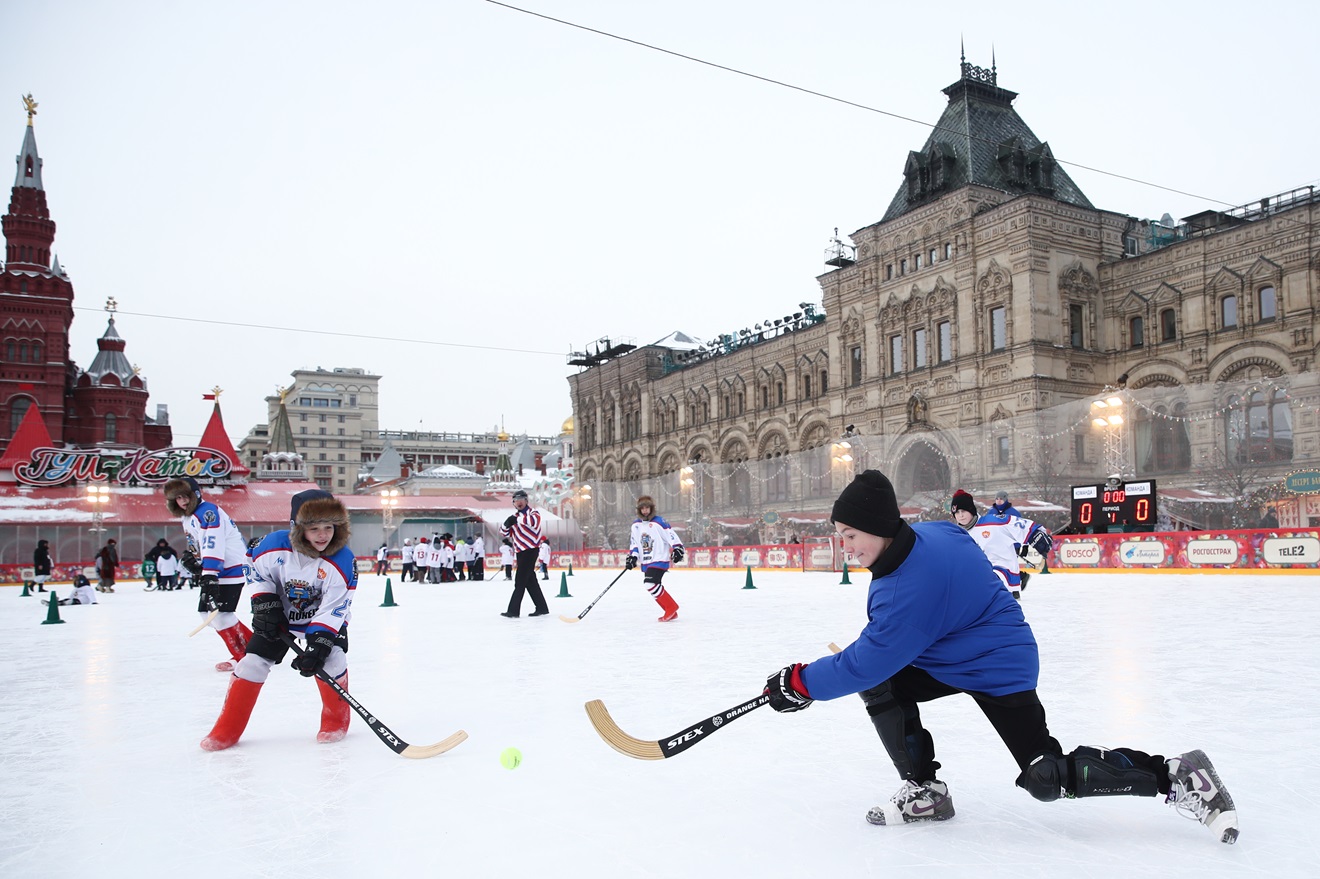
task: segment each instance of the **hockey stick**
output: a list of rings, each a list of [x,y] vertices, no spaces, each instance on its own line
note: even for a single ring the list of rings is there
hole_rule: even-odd
[[[561,620],[567,623],[578,623],[586,616],[595,605],[623,575],[629,569],[625,567],[611,582],[599,596],[594,600],[576,617],[571,617],[563,615],[558,616]]]
[[[204,621],[190,632],[188,637],[194,636],[205,628],[208,627],[218,614],[219,612],[218,608],[213,608],[208,616],[204,620]]]
[[[721,728],[741,716],[768,703],[770,695],[764,694],[697,723],[664,740],[654,741],[641,740],[625,733],[614,721],[601,700],[593,700],[586,703],[585,708],[590,721],[597,732],[608,745],[624,755],[644,760],[659,760],[674,756],[703,740],[704,736]],[[829,649],[834,653],[842,652],[836,643],[830,642]],[[711,729],[705,728],[708,723]]]
[[[376,736],[398,754],[404,757],[416,759],[425,759],[447,752],[467,739],[468,735],[465,731],[459,730],[443,740],[427,746],[411,745],[399,738],[321,668],[314,675],[325,683],[339,695],[368,725]],[[299,656],[306,655],[304,651],[288,632],[281,634],[281,639]]]

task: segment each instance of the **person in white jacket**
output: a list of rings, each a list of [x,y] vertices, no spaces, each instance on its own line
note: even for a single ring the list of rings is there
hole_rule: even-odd
[[[537,565],[542,575],[541,580],[548,580],[548,565],[551,559],[551,553],[548,538],[543,537],[540,545],[538,551]]]

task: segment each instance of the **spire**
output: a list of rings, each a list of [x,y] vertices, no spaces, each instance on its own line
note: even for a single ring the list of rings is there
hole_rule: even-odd
[[[242,464],[224,427],[219,401],[221,391],[218,387],[213,389],[213,393],[203,398],[215,400],[213,411],[199,443],[201,447],[216,450],[230,461],[232,468],[231,476],[235,477],[248,476],[251,471]]]
[[[285,402],[289,388],[277,388],[279,402],[276,415],[270,426],[269,446],[262,458],[261,466],[257,475],[257,479],[271,479],[301,481],[307,479],[304,460],[297,450]]]
[[[125,354],[126,343],[117,332],[113,313],[117,310],[117,303],[112,296],[107,302],[105,309],[110,315],[105,333],[97,340],[98,352],[91,364],[84,373],[94,385],[104,384],[107,377],[114,376],[116,380],[109,383],[128,387],[133,384],[145,389],[145,381],[138,376],[137,371],[131,364]],[[132,382],[136,376],[137,382]]]
[[[30,94],[23,98],[29,119],[20,153],[16,158],[17,170],[8,211],[1,223],[6,241],[6,267],[11,270],[16,269],[45,273],[49,271],[52,245],[55,233],[55,223],[50,220],[41,176],[42,162],[37,151],[33,121],[37,105]]]

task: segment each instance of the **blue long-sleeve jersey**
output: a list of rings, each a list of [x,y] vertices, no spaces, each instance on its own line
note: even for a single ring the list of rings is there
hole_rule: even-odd
[[[909,665],[925,670],[937,680],[959,689],[999,696],[1036,688],[1039,670],[1038,646],[1018,602],[1006,591],[979,547],[961,527],[951,522],[929,522],[911,526],[916,538],[905,558],[896,567],[873,580],[868,591],[868,622],[855,642],[839,653],[808,664],[801,675],[812,699],[832,699],[874,687]],[[885,554],[899,549],[897,542]]]

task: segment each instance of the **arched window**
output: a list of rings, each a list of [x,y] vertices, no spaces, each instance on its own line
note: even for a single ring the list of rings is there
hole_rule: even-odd
[[[765,481],[766,493],[765,500],[769,502],[783,502],[788,500],[789,490],[788,468],[784,457],[781,452],[772,455],[768,455],[765,461]]]
[[[1136,316],[1129,319],[1130,343],[1130,348],[1137,348],[1143,347],[1144,343],[1144,326],[1143,317]]]
[[[32,403],[31,399],[27,397],[22,396],[13,398],[10,404],[10,417],[9,436],[12,437],[16,434],[19,426]]]
[[[1293,456],[1293,443],[1291,427],[1291,411],[1282,391],[1274,390],[1266,392],[1258,390],[1245,397],[1235,396],[1228,401],[1230,407],[1225,413],[1225,449],[1228,461],[1233,464],[1283,462],[1291,461]]]
[[[1220,307],[1221,329],[1229,329],[1237,326],[1238,322],[1238,303],[1236,295],[1229,295],[1220,300]]]
[[[1263,286],[1258,292],[1258,321],[1274,321],[1277,311],[1277,301],[1275,288],[1271,286]]]
[[[1161,341],[1172,341],[1176,339],[1176,332],[1177,328],[1176,319],[1176,314],[1174,309],[1170,308],[1162,310],[1160,314],[1161,336]]]
[[[1184,472],[1190,469],[1191,455],[1184,403],[1177,403],[1171,411],[1166,405],[1160,404],[1151,409],[1138,409],[1136,424],[1136,451],[1139,472],[1156,473]]]

